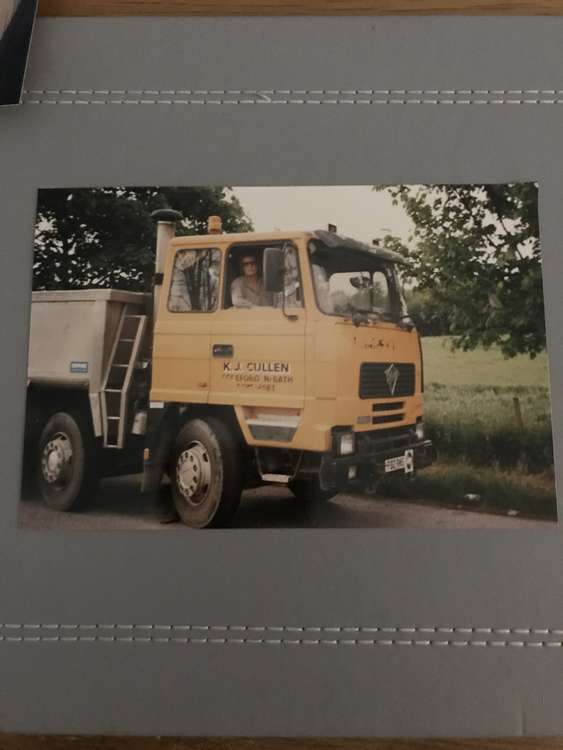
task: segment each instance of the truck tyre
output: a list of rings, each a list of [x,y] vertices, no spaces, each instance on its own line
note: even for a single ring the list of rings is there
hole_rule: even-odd
[[[98,486],[97,464],[96,460],[97,454],[95,438],[84,418],[78,413],[59,412],[52,415],[47,421],[39,438],[37,455],[38,459],[37,473],[39,490],[47,506],[55,510],[66,511],[91,498]]]
[[[185,424],[178,434],[172,454],[171,469],[171,481],[174,504],[182,522],[188,526],[195,528],[219,527],[228,525],[239,505],[243,482],[242,455],[240,444],[225,425],[218,419],[210,417],[205,419],[195,419]]]
[[[308,480],[298,479],[291,481],[288,485],[289,489],[298,500],[309,503],[319,503],[327,501],[339,494],[332,490],[323,490],[320,486],[318,480]]]

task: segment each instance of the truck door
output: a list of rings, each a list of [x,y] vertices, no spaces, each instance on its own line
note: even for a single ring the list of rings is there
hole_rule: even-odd
[[[151,401],[174,401],[180,403],[203,403],[208,401],[210,386],[211,321],[218,308],[219,283],[221,252],[214,248],[181,248],[176,251],[171,266],[166,273],[154,332],[153,373]]]
[[[227,305],[213,316],[211,341],[211,387],[210,402],[220,404],[297,409],[303,408],[305,389],[305,316],[297,250],[292,244],[286,251],[286,279],[284,292],[273,297],[271,306],[231,307],[228,287],[225,298]],[[254,246],[248,246],[248,252],[255,254],[260,268],[262,252]],[[245,247],[237,244],[236,251],[240,257]],[[224,273],[228,286],[232,280],[232,274]],[[229,256],[225,265],[229,268]]]

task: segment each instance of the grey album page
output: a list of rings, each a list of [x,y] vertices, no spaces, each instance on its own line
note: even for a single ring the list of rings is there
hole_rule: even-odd
[[[562,647],[562,504],[563,280],[563,18],[39,19],[36,27],[21,105],[0,110],[0,300],[2,368],[0,376],[0,731],[84,734],[275,736],[511,736],[563,734]],[[558,486],[551,517],[529,518],[510,499],[495,516],[472,509],[377,498],[328,501],[332,522],[299,522],[297,474],[278,469],[283,453],[256,449],[256,471],[270,484],[285,480],[296,492],[278,488],[281,523],[268,523],[255,501],[261,487],[248,491],[230,529],[186,528],[197,523],[136,523],[134,501],[125,525],[120,515],[128,477],[102,479],[110,490],[77,512],[48,509],[21,494],[24,440],[33,428],[29,393],[50,381],[48,372],[34,381],[30,351],[55,352],[70,336],[74,316],[66,314],[30,346],[31,309],[40,310],[38,326],[62,299],[77,305],[141,304],[123,291],[86,291],[36,284],[48,238],[56,269],[98,241],[73,211],[79,196],[97,222],[109,197],[125,211],[111,214],[101,229],[112,264],[123,262],[136,240],[126,223],[144,220],[142,187],[222,186],[250,212],[252,187],[265,187],[252,221],[261,238],[232,260],[243,280],[261,253],[276,259],[318,253],[304,288],[307,303],[333,272],[337,258],[370,266],[351,278],[353,301],[375,291],[375,273],[393,290],[400,251],[347,241],[337,198],[320,226],[317,220],[321,188],[358,186],[358,201],[379,200],[396,186],[461,186],[486,186],[455,194],[460,201],[495,196],[532,196],[541,244],[546,333],[540,346],[518,338],[517,375],[544,362],[543,417],[526,412],[526,384],[509,387],[510,431],[532,423],[554,447],[548,465],[521,482],[525,490]],[[179,502],[191,502],[208,462],[210,424],[222,446],[235,413],[248,445],[271,439],[258,429],[293,430],[300,413],[280,397],[267,422],[259,411],[269,392],[246,404],[238,394],[228,409],[215,397],[214,418],[201,417],[168,472]],[[74,443],[77,410],[52,421],[34,462],[48,503],[93,439],[110,441],[96,422]],[[382,384],[394,402],[420,350],[399,358],[399,337],[416,337],[410,317],[360,308],[343,313],[335,333],[359,340],[373,326],[391,335]],[[293,311],[283,290],[283,310],[272,307],[249,331],[301,330],[301,367],[330,356],[331,339],[312,336],[333,317],[297,303]],[[338,446],[318,460],[353,483],[359,466],[343,455],[364,443],[360,418],[355,436],[330,412],[363,401],[355,380],[348,393],[326,399],[317,420],[326,421]],[[414,417],[407,437],[417,445],[382,459],[383,472],[412,473],[412,461],[430,465],[412,480],[430,489],[449,459],[439,444],[437,457]],[[197,236],[173,240],[178,265],[149,277],[158,285],[205,259],[209,293],[218,285],[217,254],[198,256]],[[261,384],[260,373],[288,374],[284,346],[265,342],[272,357],[245,361],[249,383]],[[161,304],[166,319],[155,326],[154,367],[173,356],[157,335],[173,336],[181,320]],[[148,424],[169,401],[179,420],[186,411],[154,375]],[[78,354],[65,366],[77,400],[93,365]],[[504,386],[492,374],[470,408],[478,417]],[[515,321],[541,286],[541,273],[512,300]],[[296,213],[260,225],[281,193]],[[252,310],[217,309],[213,325],[226,327]],[[82,239],[65,246],[58,233],[72,215]],[[486,314],[497,315],[507,281],[485,297]],[[509,455],[502,476],[512,483],[522,474],[521,460]],[[305,445],[295,472],[319,466]],[[401,199],[436,193],[402,192],[395,199],[408,213],[419,205]],[[461,400],[466,395],[447,364],[440,369]],[[373,425],[400,418],[373,404]],[[510,259],[527,268],[532,252],[515,250]],[[408,505],[420,523],[394,523]],[[316,371],[320,389],[339,369]],[[345,522],[360,507],[369,524]],[[240,476],[228,452],[221,469]],[[371,217],[350,199],[359,224]],[[219,338],[213,357],[230,356]],[[463,502],[479,502],[479,493],[465,491]],[[132,428],[137,441],[146,410]],[[516,351],[497,357],[501,370]],[[465,477],[478,470],[460,460]],[[440,390],[428,383],[424,401]],[[185,223],[190,236],[203,231]],[[337,376],[347,382],[346,362]],[[88,408],[100,408],[92,393]],[[453,396],[443,413],[456,408]]]

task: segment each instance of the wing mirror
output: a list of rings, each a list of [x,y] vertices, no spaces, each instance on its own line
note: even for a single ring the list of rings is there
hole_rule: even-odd
[[[263,283],[265,291],[278,293],[283,291],[285,270],[284,253],[283,248],[273,247],[266,247],[263,253]]]

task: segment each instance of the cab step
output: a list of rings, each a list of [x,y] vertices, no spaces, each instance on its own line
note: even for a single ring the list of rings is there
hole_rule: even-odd
[[[288,484],[292,480],[293,476],[282,474],[266,473],[261,475],[262,480],[266,482],[281,484]]]

